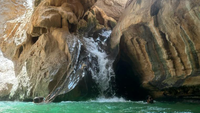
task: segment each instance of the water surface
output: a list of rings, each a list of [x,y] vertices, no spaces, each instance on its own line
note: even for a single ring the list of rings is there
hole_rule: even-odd
[[[70,101],[57,103],[41,104],[35,104],[31,102],[0,102],[0,112],[11,113],[136,113],[147,113],[145,112],[152,113],[162,112],[169,113],[199,113],[200,111],[200,104],[196,103],[190,103],[170,102],[156,102],[153,104],[148,104],[144,102],[140,101],[126,101],[122,99],[96,99],[98,100],[90,101],[86,101],[74,102]]]

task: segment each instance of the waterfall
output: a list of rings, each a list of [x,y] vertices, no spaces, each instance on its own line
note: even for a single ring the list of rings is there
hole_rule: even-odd
[[[108,48],[106,42],[110,36],[112,31],[110,30],[103,30],[101,34],[100,32],[98,38],[94,39],[93,37],[86,38],[85,36],[84,39],[83,37],[86,48],[86,49],[88,52],[89,62],[92,63],[92,66],[89,66],[89,71],[91,72],[92,76],[93,80],[94,79],[98,86],[101,94],[103,95],[103,93],[107,91],[110,87],[111,89],[110,82],[112,77],[116,77],[115,76],[114,72],[112,68],[112,64],[114,61],[108,58],[108,55],[106,49]],[[93,59],[97,59],[97,62],[93,62],[92,58]]]

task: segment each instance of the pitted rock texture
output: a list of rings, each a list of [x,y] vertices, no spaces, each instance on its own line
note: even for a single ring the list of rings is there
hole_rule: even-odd
[[[200,72],[200,52],[199,54],[200,48],[200,2],[197,0],[178,0],[174,1],[170,0],[128,0],[127,7],[117,24],[113,31],[111,41],[110,41],[112,48],[117,48],[119,45],[119,51],[118,58],[127,63],[131,65],[132,69],[137,75],[140,79],[142,85],[150,87],[144,84],[149,84],[156,88],[162,89],[170,87],[188,86],[199,85],[200,75],[199,70]]]

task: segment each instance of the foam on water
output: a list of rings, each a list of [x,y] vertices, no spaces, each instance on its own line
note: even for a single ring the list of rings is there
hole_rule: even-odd
[[[119,97],[121,98],[117,97],[108,98],[102,97],[100,97],[94,100],[89,101],[91,102],[95,102],[106,103],[121,102],[131,102],[131,101],[123,99],[125,98]]]
[[[133,101],[127,100],[123,99],[125,98],[119,97],[115,97],[107,98],[103,97],[99,97],[97,98],[92,100],[84,101],[78,101],[81,103],[88,103],[92,102],[99,103],[122,103],[131,102]],[[60,103],[74,103],[74,101],[63,101]]]

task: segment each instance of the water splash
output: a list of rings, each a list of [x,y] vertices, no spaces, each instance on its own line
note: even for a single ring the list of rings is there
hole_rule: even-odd
[[[132,102],[124,99],[125,98],[119,97],[121,98],[117,97],[108,98],[102,97],[100,97],[94,100],[89,101],[91,102],[95,102],[106,103],[121,102]]]

